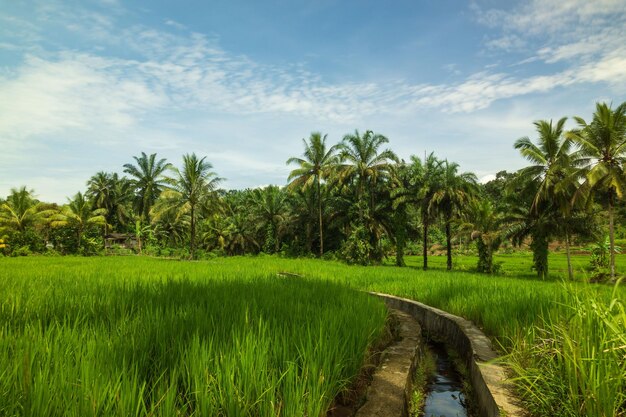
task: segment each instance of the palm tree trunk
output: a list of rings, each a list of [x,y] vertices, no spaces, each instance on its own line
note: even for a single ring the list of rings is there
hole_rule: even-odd
[[[317,179],[317,183],[318,205],[319,224],[320,246],[320,259],[323,255],[323,233],[322,212],[321,191],[321,187],[319,177]]]
[[[570,281],[573,281],[573,270],[571,262],[570,246],[569,231],[567,227],[566,228],[565,233],[566,254],[567,258],[568,270],[568,276]]]
[[[190,257],[193,261],[194,258],[195,242],[195,215],[194,211],[195,207],[192,203],[190,214],[191,214],[190,225]]]
[[[142,252],[142,247],[141,232],[143,220],[143,217],[141,217],[138,224],[136,220],[135,227],[136,225],[136,231],[135,229],[137,239],[138,253],[141,254]]]
[[[429,226],[428,222],[428,218],[427,216],[423,216],[423,269],[426,270],[428,269],[428,226]]]
[[[312,235],[311,226],[310,222],[307,222],[306,226],[305,226],[307,242],[307,254],[312,254]]]
[[[447,257],[447,270],[451,270],[452,268],[452,261],[451,240],[450,221],[449,218],[446,222],[445,230],[446,234]]]
[[[404,259],[404,251],[406,244],[406,216],[407,218],[406,209],[404,206],[399,206],[394,215],[395,241],[396,239],[396,265],[400,267],[406,266]]]
[[[615,253],[614,246],[615,248],[614,229],[614,220],[613,209],[614,203],[613,198],[613,194],[611,191],[609,198],[609,204],[608,208],[609,214],[609,228],[610,250],[610,272],[612,281],[615,277]]]
[[[278,230],[279,226],[278,225],[274,225],[273,227],[275,239],[275,253],[278,253],[280,249],[281,244],[280,246],[279,234]]]

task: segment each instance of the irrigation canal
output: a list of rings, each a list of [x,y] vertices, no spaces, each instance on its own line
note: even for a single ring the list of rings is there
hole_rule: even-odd
[[[434,357],[436,366],[434,375],[431,378],[427,390],[427,395],[423,415],[426,417],[468,417],[465,405],[465,400],[462,390],[462,382],[461,377],[454,367],[452,360],[447,353],[444,345],[436,342],[427,342],[426,347]]]

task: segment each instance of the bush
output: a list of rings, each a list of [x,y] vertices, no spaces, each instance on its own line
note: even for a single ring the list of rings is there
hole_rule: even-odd
[[[60,255],[62,254],[53,248],[48,248],[43,254],[43,256],[54,257],[62,256]]]
[[[20,256],[27,256],[32,254],[32,253],[29,247],[25,245],[26,246],[21,246],[17,248],[11,252],[11,256],[15,257]]]
[[[372,248],[368,240],[367,234],[365,230],[362,226],[359,226],[354,228],[346,240],[342,245],[340,253],[341,258],[348,264],[369,265]]]
[[[335,261],[340,259],[340,257],[335,252],[331,251],[328,251],[323,254],[322,259],[330,261]]]

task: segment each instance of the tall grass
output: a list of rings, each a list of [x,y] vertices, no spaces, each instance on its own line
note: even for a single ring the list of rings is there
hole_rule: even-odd
[[[260,270],[235,268],[143,259],[93,259],[65,258],[52,260],[40,258],[25,260],[1,260],[0,270],[0,415],[35,416],[319,416],[325,413],[334,398],[358,372],[368,347],[377,337],[384,324],[386,313],[383,303],[330,282],[281,278]]]
[[[551,314],[544,318],[543,325],[530,328],[525,339],[519,340],[508,360],[516,375],[516,382],[531,411],[536,415],[583,416],[626,416],[626,311],[623,301],[617,295],[617,286],[609,302],[588,291],[574,291],[569,287],[565,315]]]

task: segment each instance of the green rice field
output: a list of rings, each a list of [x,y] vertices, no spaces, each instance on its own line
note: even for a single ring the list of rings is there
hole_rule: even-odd
[[[55,415],[124,415],[323,416],[337,394],[347,387],[364,362],[368,346],[382,333],[387,313],[381,303],[359,290],[385,292],[415,299],[473,320],[491,336],[504,354],[525,405],[532,415],[563,415],[618,416],[626,413],[626,293],[623,287],[533,280],[529,277],[491,276],[437,269],[426,272],[413,268],[348,266],[337,262],[273,257],[235,257],[193,262],[136,257],[62,258],[0,258],[0,415],[36,416]]]
[[[280,278],[268,268],[261,269],[139,258],[31,258],[0,260],[0,416],[322,416],[337,394],[347,387],[364,362],[368,346],[379,336],[386,319],[386,310],[380,301],[328,281]]]

